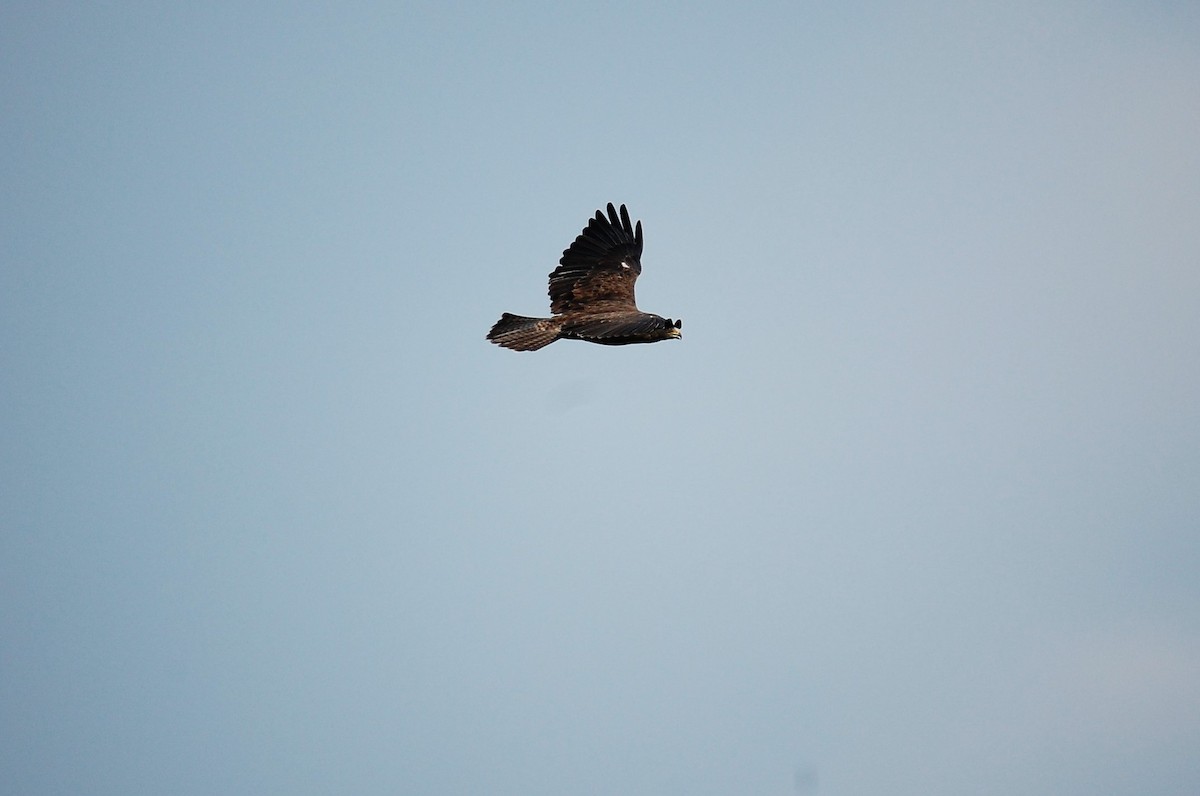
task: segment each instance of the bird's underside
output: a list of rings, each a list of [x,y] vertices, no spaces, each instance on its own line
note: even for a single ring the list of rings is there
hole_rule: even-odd
[[[548,277],[552,317],[536,318],[504,313],[488,333],[487,338],[498,345],[515,350],[536,350],[558,339],[573,339],[607,345],[623,345],[681,338],[681,321],[639,311],[634,300],[634,285],[641,270],[640,258],[643,244],[641,223],[632,226],[626,206],[621,205],[619,213],[610,202],[607,207],[607,218],[599,211],[563,255],[559,267]]]

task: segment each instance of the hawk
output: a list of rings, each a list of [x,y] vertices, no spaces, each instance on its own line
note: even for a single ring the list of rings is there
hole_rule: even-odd
[[[610,202],[607,206],[607,217],[599,210],[562,256],[559,267],[548,276],[552,318],[536,318],[504,313],[487,334],[487,339],[502,347],[523,351],[537,350],[559,339],[573,339],[607,345],[649,343],[681,337],[681,321],[639,311],[635,303],[634,284],[641,271],[640,258],[643,246],[641,221],[633,226],[624,204],[618,212]]]

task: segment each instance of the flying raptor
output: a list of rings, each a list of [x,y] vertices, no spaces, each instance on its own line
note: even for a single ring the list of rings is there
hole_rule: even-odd
[[[567,250],[563,252],[559,267],[549,275],[550,318],[536,318],[504,313],[488,333],[487,339],[503,347],[523,351],[537,350],[559,339],[573,339],[607,345],[646,343],[681,338],[681,321],[639,311],[635,303],[634,284],[641,271],[640,258],[643,246],[641,221],[633,226],[624,204],[618,212],[609,202],[606,216],[599,210]]]

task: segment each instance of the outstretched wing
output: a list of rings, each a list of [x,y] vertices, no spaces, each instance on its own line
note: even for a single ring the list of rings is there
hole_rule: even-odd
[[[569,322],[562,327],[563,336],[573,338],[602,342],[607,339],[620,339],[626,342],[631,338],[648,337],[656,333],[673,328],[673,321],[651,314],[634,312],[632,313],[609,313],[581,318]]]
[[[550,274],[549,293],[553,314],[598,307],[635,309],[634,284],[641,271],[640,259],[643,243],[641,223],[633,227],[625,205],[621,205],[619,213],[610,202],[607,206],[607,218],[599,211],[568,249],[564,251],[558,268]]]

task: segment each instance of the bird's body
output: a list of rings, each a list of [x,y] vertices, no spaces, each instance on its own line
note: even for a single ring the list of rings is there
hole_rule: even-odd
[[[548,277],[552,317],[534,318],[504,313],[486,336],[497,345],[516,350],[536,350],[558,339],[575,339],[607,345],[623,345],[681,338],[681,322],[637,310],[633,286],[641,270],[640,258],[643,244],[641,223],[632,226],[626,206],[622,205],[619,211],[609,202],[606,217],[600,210],[563,254],[559,267]]]

